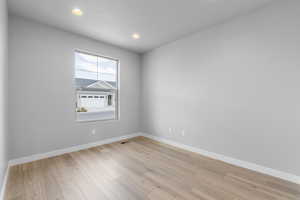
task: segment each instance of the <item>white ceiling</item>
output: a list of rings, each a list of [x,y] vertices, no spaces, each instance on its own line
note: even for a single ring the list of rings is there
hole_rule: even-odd
[[[265,5],[274,0],[8,0],[9,10],[10,13],[32,19],[70,31],[74,32],[102,41],[109,43],[138,52],[145,52],[161,45],[177,39],[183,36],[194,32],[206,26],[215,24]],[[80,8],[85,14],[80,17],[72,15],[71,10],[75,7]],[[139,33],[142,37],[138,40],[133,40],[130,35],[135,32]]]

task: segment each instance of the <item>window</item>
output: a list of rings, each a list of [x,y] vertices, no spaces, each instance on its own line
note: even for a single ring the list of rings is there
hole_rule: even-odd
[[[75,73],[76,103],[76,116],[78,121],[110,120],[117,119],[118,117],[118,60],[100,56],[82,52],[75,51]]]

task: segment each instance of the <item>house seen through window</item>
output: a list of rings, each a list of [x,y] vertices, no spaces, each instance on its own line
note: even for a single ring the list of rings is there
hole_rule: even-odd
[[[107,120],[117,119],[118,115],[118,70],[118,60],[113,59],[109,58],[76,51],[75,54],[75,75],[76,97],[76,112],[77,120],[80,121]]]

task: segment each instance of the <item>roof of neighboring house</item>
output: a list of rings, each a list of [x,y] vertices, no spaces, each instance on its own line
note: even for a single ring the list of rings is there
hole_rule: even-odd
[[[98,80],[100,81],[95,80],[85,79],[75,78],[75,85],[77,90],[90,91],[109,91],[116,90],[117,83],[116,82],[106,81]]]

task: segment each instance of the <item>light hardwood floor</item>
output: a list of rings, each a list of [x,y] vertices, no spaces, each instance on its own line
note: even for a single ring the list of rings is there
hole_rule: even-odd
[[[231,165],[170,146],[153,141],[143,137],[138,137],[129,140],[127,144],[114,143],[46,159],[11,167],[6,194],[6,200],[119,200],[168,200],[173,199],[204,200],[300,200],[300,186],[292,183]]]

